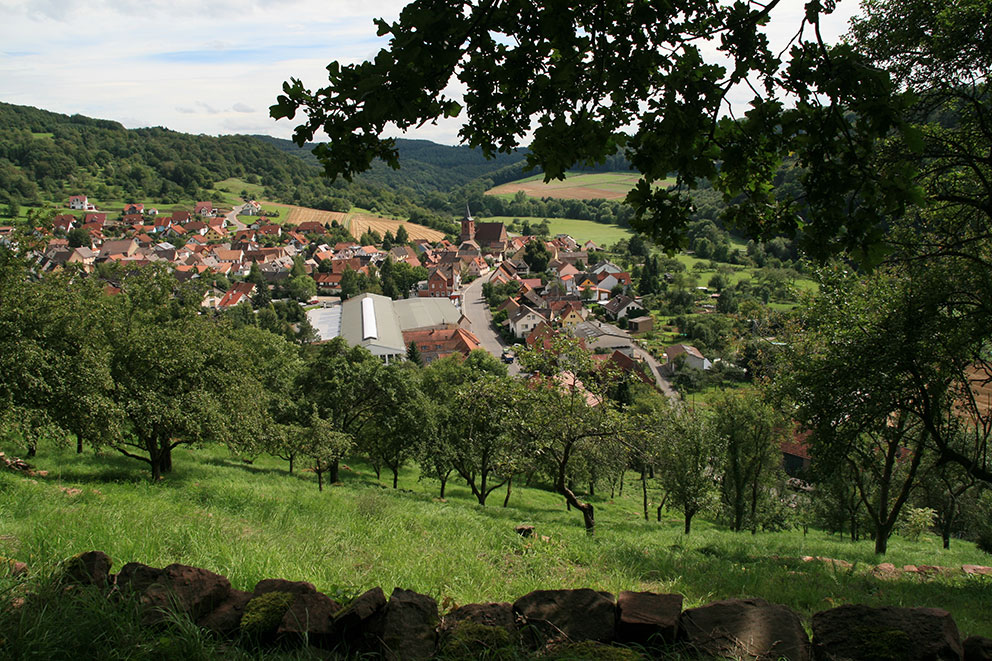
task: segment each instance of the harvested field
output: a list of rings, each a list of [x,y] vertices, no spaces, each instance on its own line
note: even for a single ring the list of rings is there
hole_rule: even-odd
[[[388,231],[395,235],[400,225],[404,225],[411,240],[424,239],[432,242],[441,240],[445,237],[442,232],[419,225],[403,221],[384,218],[366,214],[350,214],[347,226],[353,237],[358,238],[367,230],[376,231],[381,237]]]
[[[444,236],[443,232],[405,221],[385,218],[366,213],[347,213],[327,211],[297,206],[270,203],[271,205],[282,209],[282,216],[276,221],[289,225],[297,225],[304,222],[317,222],[321,224],[326,224],[336,221],[348,229],[352,236],[358,239],[367,230],[377,231],[382,237],[388,230],[395,235],[400,225],[405,225],[410,239],[426,239],[431,242],[443,240]]]
[[[639,178],[639,174],[627,172],[613,172],[611,173],[568,173],[566,179],[562,181],[555,180],[545,183],[540,176],[534,177],[501,185],[487,191],[488,195],[510,196],[522,191],[530,197],[538,198],[575,199],[623,199],[628,191],[634,187]]]
[[[286,205],[288,212],[283,217],[283,222],[292,225],[297,225],[304,222],[317,222],[321,224],[329,223],[335,220],[340,224],[344,223],[349,214],[345,213],[327,211],[303,207]]]

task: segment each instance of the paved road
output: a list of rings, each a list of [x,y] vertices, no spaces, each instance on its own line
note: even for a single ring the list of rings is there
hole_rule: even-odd
[[[502,351],[506,344],[491,325],[491,315],[482,295],[482,286],[486,279],[484,275],[470,283],[463,291],[463,312],[471,323],[472,331],[480,341],[482,348],[498,358],[502,356]],[[519,373],[519,365],[515,362],[508,365],[508,370],[511,375]]]
[[[225,216],[228,223],[233,225],[236,232],[246,230],[248,226],[239,221],[237,217],[238,213],[246,206],[244,204],[235,207]]]
[[[600,347],[619,348],[631,347],[634,355],[642,359],[649,367],[659,390],[671,400],[677,401],[681,399],[668,380],[662,376],[660,371],[661,365],[649,352],[637,345],[635,341],[623,330],[608,323],[595,321],[590,321],[579,325],[576,334],[585,338],[588,346],[592,348]]]

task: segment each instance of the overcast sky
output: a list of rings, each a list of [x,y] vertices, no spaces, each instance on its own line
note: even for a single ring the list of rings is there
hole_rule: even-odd
[[[0,101],[118,121],[127,127],[164,126],[181,132],[210,134],[249,133],[289,137],[295,124],[286,120],[276,122],[268,117],[268,109],[288,77],[300,77],[311,90],[326,82],[325,67],[329,61],[355,62],[371,58],[387,41],[376,37],[374,17],[395,20],[406,0],[0,0]],[[805,0],[783,0],[771,28],[772,38],[787,39],[801,17]],[[847,19],[856,9],[855,0],[844,0],[836,13],[825,22],[825,39],[832,40],[845,31]],[[426,127],[408,136],[456,144],[457,120]]]

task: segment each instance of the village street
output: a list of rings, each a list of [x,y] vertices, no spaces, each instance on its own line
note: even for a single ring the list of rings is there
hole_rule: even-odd
[[[501,358],[503,349],[507,345],[493,328],[491,324],[491,315],[482,293],[482,286],[485,281],[485,277],[479,277],[465,288],[463,299],[463,312],[472,324],[471,330],[479,340],[482,347],[497,358]],[[519,364],[515,361],[507,366],[511,376],[519,373]]]

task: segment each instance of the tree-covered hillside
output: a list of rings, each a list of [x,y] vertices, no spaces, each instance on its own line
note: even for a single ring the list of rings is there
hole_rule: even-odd
[[[98,200],[154,200],[164,204],[202,198],[218,182],[234,178],[262,188],[262,198],[343,212],[355,205],[385,214],[408,215],[425,212],[423,193],[449,190],[487,172],[501,168],[513,159],[506,157],[489,162],[478,153],[465,148],[443,146],[423,141],[401,141],[405,158],[401,172],[385,168],[356,178],[354,182],[328,181],[309,151],[298,149],[289,142],[257,136],[235,135],[217,137],[185,134],[162,128],[127,129],[115,121],[64,115],[30,107],[0,103],[0,194],[3,202],[34,206],[46,201],[62,201],[70,195],[84,193]],[[431,209],[440,212],[449,205],[435,202]]]

